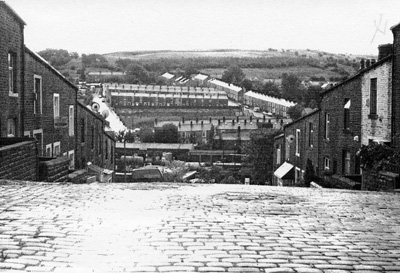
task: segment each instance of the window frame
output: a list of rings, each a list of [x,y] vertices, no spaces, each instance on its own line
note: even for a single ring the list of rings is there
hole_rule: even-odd
[[[53,145],[53,156],[57,156],[61,155],[61,143],[59,140],[58,142],[54,142]],[[57,147],[58,149],[58,154],[57,151]]]
[[[7,121],[7,137],[16,137],[17,135],[17,122],[15,118],[8,118]]]
[[[9,50],[7,59],[8,65],[8,82],[9,80],[8,86],[8,90],[9,96],[13,96],[16,97],[20,94],[18,94],[17,85],[17,53]]]
[[[60,117],[60,97],[59,93],[54,93],[53,96],[53,110],[54,118],[59,117]],[[55,103],[58,102],[58,104]]]
[[[68,116],[69,114],[68,121],[68,126],[69,132],[69,136],[74,136],[74,128],[75,116],[74,105],[69,105]],[[71,115],[71,111],[72,109],[72,113]]]
[[[326,140],[329,140],[330,126],[330,115],[329,113],[325,113],[325,127],[324,136]]]
[[[314,140],[313,142],[314,138],[313,140],[314,134],[314,129],[313,122],[309,122],[309,147],[312,148],[313,148]]]
[[[35,74],[33,78],[34,84],[33,82],[34,88],[33,87],[34,99],[34,115],[43,114],[43,98],[42,100],[43,94],[43,87],[42,76],[38,75]],[[36,90],[37,84],[36,86],[36,81],[38,80],[40,81],[40,85],[39,90]],[[38,110],[37,108],[39,108],[39,112]]]
[[[295,155],[298,157],[300,157],[300,133],[301,133],[300,129],[296,129],[295,136]]]
[[[351,119],[350,110],[350,105],[347,109],[346,107],[349,102],[351,106],[351,99],[349,98],[345,98],[344,101],[344,107],[343,111],[344,111],[343,121],[344,129],[346,130],[350,130],[350,117]]]
[[[370,81],[370,104],[369,102],[370,110],[370,115],[372,116],[377,115],[377,78],[371,78]]]
[[[325,170],[329,171],[331,168],[331,159],[327,157],[324,157],[324,170]]]

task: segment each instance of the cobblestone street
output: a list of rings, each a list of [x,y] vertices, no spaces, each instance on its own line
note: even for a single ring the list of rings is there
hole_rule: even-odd
[[[43,272],[301,272],[329,273],[350,272],[400,272],[400,195],[391,193],[359,192],[297,188],[288,188],[234,185],[150,184],[91,184],[87,185],[30,183],[20,184],[0,180],[0,271]]]

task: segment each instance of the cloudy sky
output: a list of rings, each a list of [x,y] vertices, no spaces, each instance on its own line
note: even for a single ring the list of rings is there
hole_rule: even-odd
[[[372,54],[377,55],[377,45],[392,42],[390,27],[400,22],[400,1],[396,0],[5,0],[23,19],[27,25],[25,29],[25,43],[31,50],[38,51],[48,48],[63,49],[80,53],[107,53],[121,51],[154,50],[248,49],[313,49],[335,53]]]

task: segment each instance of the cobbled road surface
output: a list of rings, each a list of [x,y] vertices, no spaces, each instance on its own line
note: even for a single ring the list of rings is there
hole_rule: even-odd
[[[339,273],[344,272],[400,272],[400,194],[385,193],[237,185],[213,185],[150,183],[128,184],[89,184],[81,185],[69,184],[19,183],[0,180],[0,271],[22,272],[279,272]]]

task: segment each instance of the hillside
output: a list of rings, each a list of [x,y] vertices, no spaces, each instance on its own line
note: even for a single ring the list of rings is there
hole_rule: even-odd
[[[313,50],[298,50],[294,49],[288,50],[281,49],[258,50],[230,50],[218,49],[220,50],[190,51],[147,51],[117,52],[100,55],[105,61],[106,65],[102,65],[86,66],[85,73],[92,71],[125,70],[123,64],[127,64],[132,61],[142,66],[149,72],[153,72],[160,75],[166,71],[174,72],[178,73],[184,71],[189,67],[198,71],[209,74],[215,77],[220,77],[225,69],[230,65],[235,64],[242,68],[245,73],[247,78],[260,80],[280,78],[283,73],[294,74],[304,81],[312,77],[322,77],[328,80],[343,78],[353,74],[357,71],[359,64],[360,58],[376,58],[373,56],[361,56],[345,54],[336,54]],[[82,56],[57,68],[63,73],[67,73],[71,78],[78,77],[81,72],[82,64]]]

